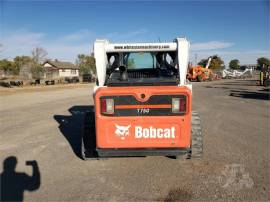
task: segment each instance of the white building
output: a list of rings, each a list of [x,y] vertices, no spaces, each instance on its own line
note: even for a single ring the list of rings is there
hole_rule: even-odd
[[[44,77],[47,78],[51,79],[58,78],[68,78],[79,77],[79,68],[75,65],[72,63],[68,62],[64,62],[56,60],[52,61],[50,60],[43,62],[44,73]]]

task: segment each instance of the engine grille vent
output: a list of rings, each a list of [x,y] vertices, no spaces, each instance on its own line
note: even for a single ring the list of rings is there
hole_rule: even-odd
[[[153,78],[157,77],[157,75],[151,72],[128,72],[128,77],[131,78]]]

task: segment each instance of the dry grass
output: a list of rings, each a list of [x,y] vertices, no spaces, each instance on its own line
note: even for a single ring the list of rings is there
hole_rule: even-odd
[[[86,88],[90,87],[94,85],[94,83],[80,83],[78,84],[64,84],[48,85],[30,86],[14,87],[12,88],[0,87],[0,95],[8,95],[20,93],[37,92],[41,92],[52,91],[61,89],[72,88]]]

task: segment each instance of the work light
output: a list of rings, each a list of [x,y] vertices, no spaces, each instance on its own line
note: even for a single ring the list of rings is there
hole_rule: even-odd
[[[114,112],[114,100],[112,99],[101,99],[101,113],[106,114],[113,114]]]
[[[172,113],[185,113],[186,111],[186,99],[184,98],[172,98]]]
[[[180,98],[172,98],[172,112],[174,113],[178,113],[180,110]]]

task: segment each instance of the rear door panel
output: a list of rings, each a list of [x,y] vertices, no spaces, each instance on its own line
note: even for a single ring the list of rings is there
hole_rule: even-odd
[[[109,87],[99,88],[95,94],[96,126],[96,132],[97,148],[171,148],[188,147],[190,146],[191,100],[191,90],[186,87],[168,86],[159,86],[151,87],[147,86],[143,87]],[[186,113],[173,114],[171,111],[171,98],[173,97],[186,98],[187,108]],[[105,98],[111,98],[115,100],[115,113],[112,115],[102,115],[100,111],[100,100]],[[145,114],[143,111],[145,109],[150,111]]]

